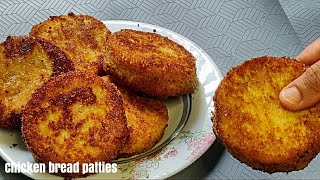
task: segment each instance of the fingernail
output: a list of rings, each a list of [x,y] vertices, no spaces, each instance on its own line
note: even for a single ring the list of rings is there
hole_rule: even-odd
[[[290,87],[281,91],[281,96],[282,94],[283,99],[291,104],[295,105],[299,104],[302,98],[301,94],[297,88],[296,86],[291,86],[293,87]]]

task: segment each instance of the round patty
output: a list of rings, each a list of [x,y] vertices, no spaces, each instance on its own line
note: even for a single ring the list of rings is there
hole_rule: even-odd
[[[32,36],[39,37],[48,40],[53,43],[60,47],[70,58],[74,62],[76,70],[100,74],[102,70],[102,63],[105,58],[106,44],[106,40],[111,33],[102,22],[90,16],[86,15],[76,15],[72,13],[67,14],[69,15],[56,16],[52,16],[47,20],[43,22],[32,27],[30,34]]]
[[[115,81],[125,87],[137,92],[152,96],[164,97],[171,96],[176,96],[193,92],[197,88],[196,65],[195,58],[183,47],[163,36],[153,33],[136,31],[134,30],[122,30],[112,34],[107,41],[108,48],[107,53],[107,58],[104,65],[106,70]]]
[[[0,44],[0,112],[0,127],[13,130],[20,130],[21,113],[25,105],[33,92],[52,76],[55,76],[68,71],[74,70],[73,64],[62,51],[51,43],[30,37],[24,36],[17,37],[9,36],[6,41]]]
[[[289,83],[298,77],[306,70],[306,66],[300,62],[284,57],[280,58],[266,56],[253,59],[245,62],[237,67],[230,70],[220,84],[214,96],[215,110],[213,118],[214,132],[219,140],[220,140],[234,157],[255,169],[261,170],[269,173],[280,172],[288,172],[305,168],[312,159],[317,155],[320,150],[320,122],[320,104],[306,110],[296,112],[292,112],[285,109],[280,105],[279,96],[280,91]]]
[[[135,155],[149,150],[153,148],[162,138],[165,130],[167,126],[168,118],[168,111],[166,106],[164,100],[145,97],[139,95],[122,87],[118,87],[122,95],[127,122],[130,134],[128,141],[120,152],[120,157],[127,157]],[[107,76],[102,78],[106,79],[104,80],[111,82],[111,79]]]
[[[82,163],[109,162],[116,158],[120,150],[126,142],[129,134],[121,96],[114,84],[106,82],[101,78],[93,74],[76,72],[70,72],[49,80],[33,94],[30,100],[29,100],[23,113],[22,132],[25,142],[37,161],[47,163],[51,162],[56,163],[72,163],[79,162],[82,168]],[[59,174],[65,177],[75,177],[82,176],[82,172],[80,167],[80,174]]]

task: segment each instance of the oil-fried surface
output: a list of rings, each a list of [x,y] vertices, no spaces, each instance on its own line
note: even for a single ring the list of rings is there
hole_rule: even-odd
[[[49,19],[43,22],[32,27],[30,34],[32,36],[43,38],[55,44],[61,48],[70,58],[74,62],[76,70],[100,74],[102,70],[102,63],[105,59],[106,43],[106,39],[111,33],[105,26],[102,22],[90,16],[86,15],[77,15],[70,13],[67,15],[57,16],[53,16]]]
[[[162,139],[165,130],[167,126],[168,118],[168,111],[166,106],[163,100],[150,98],[137,95],[137,94],[122,87],[118,87],[121,93],[123,99],[124,107],[127,119],[127,123],[130,133],[130,137],[127,143],[120,152],[120,157],[127,157],[141,153],[151,149]],[[107,81],[112,82],[109,76],[102,77]]]
[[[297,61],[286,58],[277,58],[264,56],[248,61],[231,70],[223,80],[216,91],[214,99],[215,103],[215,113],[213,118],[214,126],[214,132],[233,156],[255,169],[257,169],[271,173],[276,172],[287,172],[295,170],[300,170],[307,166],[320,150],[320,130],[320,118],[319,116],[320,108],[319,104],[309,109],[298,112],[292,112],[285,109],[281,106],[278,97],[281,89],[305,71],[305,65]]]
[[[189,52],[181,46],[167,38],[154,33],[143,32],[132,30],[123,30],[111,34],[107,42],[108,48],[107,59],[105,62],[104,67],[116,82],[137,92],[143,93],[152,96],[156,96],[163,97],[180,95],[193,92],[197,86],[196,68],[195,59],[190,52]]]
[[[76,72],[70,72],[49,80],[33,94],[23,113],[22,132],[24,139],[29,149],[38,161],[46,163],[50,162],[59,163],[72,163],[79,162],[81,168],[81,163],[105,162],[109,162],[113,160],[117,157],[119,151],[126,142],[129,134],[121,96],[114,84],[106,82],[101,78],[95,75]],[[60,174],[61,176],[70,177],[77,177],[82,175],[81,174]]]
[[[15,130],[20,129],[21,112],[33,92],[52,76],[58,75],[62,73],[74,70],[73,64],[60,49],[50,43],[30,37],[23,36],[19,37],[15,37],[9,36],[6,41],[0,44],[0,120],[0,127]]]

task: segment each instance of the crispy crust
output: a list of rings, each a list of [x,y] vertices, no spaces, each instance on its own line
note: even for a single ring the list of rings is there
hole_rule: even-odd
[[[167,126],[168,118],[168,111],[166,106],[163,100],[156,99],[140,96],[135,93],[128,90],[122,87],[118,87],[122,96],[126,115],[128,128],[129,128],[130,136],[127,143],[120,152],[119,157],[129,157],[141,153],[145,152],[149,150],[155,146],[162,138],[165,130]],[[112,82],[109,76],[102,77],[107,81]]]
[[[320,108],[319,104],[309,109],[298,112],[292,112],[285,109],[281,106],[278,97],[281,89],[304,72],[307,66],[299,62],[285,57],[279,58],[264,56],[248,61],[229,71],[220,84],[214,96],[215,108],[215,113],[212,119],[214,132],[220,141],[225,145],[228,150],[234,157],[255,169],[261,170],[269,173],[280,172],[288,172],[305,168],[312,159],[317,155],[320,150],[319,142],[320,134],[319,114]]]
[[[116,82],[134,91],[151,96],[165,97],[170,96],[176,96],[192,92],[197,88],[197,83],[195,59],[190,52],[189,52],[181,46],[167,38],[154,33],[143,32],[132,30],[122,30],[112,34],[107,41],[108,48],[107,51],[107,60],[105,61],[104,68]]]
[[[16,130],[20,129],[21,112],[34,90],[41,86],[43,82],[54,76],[70,71],[74,70],[73,64],[69,59],[59,48],[48,42],[31,37],[23,36],[17,37],[9,36],[6,41],[0,44],[0,71],[2,72],[0,76],[1,85],[0,96],[1,97],[0,104],[0,127],[12,130]]]
[[[116,158],[120,150],[126,142],[129,134],[121,96],[114,84],[106,82],[96,75],[77,72],[70,72],[49,80],[33,94],[23,113],[22,132],[25,142],[32,153],[39,162],[72,163],[79,162],[81,167],[81,163],[106,162],[110,162]],[[82,176],[81,170],[79,174],[59,174],[60,176],[69,177],[78,177]]]
[[[47,20],[43,22],[32,27],[30,35],[48,40],[53,43],[60,47],[70,58],[74,62],[76,70],[88,72],[98,74],[102,74],[102,63],[105,58],[106,44],[106,40],[111,33],[102,22],[90,16],[86,15],[76,15],[72,13],[67,14],[69,15],[56,16],[52,16]]]

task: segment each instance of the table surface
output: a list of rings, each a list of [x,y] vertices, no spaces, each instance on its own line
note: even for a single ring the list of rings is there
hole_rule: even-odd
[[[217,1],[205,0],[194,1],[190,0],[156,0],[133,0],[129,1],[119,0],[96,0],[92,1],[80,0],[71,1],[57,0],[48,1],[42,0],[13,0],[13,1],[0,1],[0,40],[4,41],[8,35],[27,35],[33,25],[45,20],[50,16],[65,14],[71,12],[91,15],[101,20],[128,20],[149,23],[170,29],[188,38],[197,44],[207,52],[218,66],[223,76],[231,68],[248,59],[261,55],[284,56],[295,57],[305,47],[320,35],[320,22],[319,1],[297,0],[221,0]],[[254,170],[233,158],[219,142],[215,141],[206,153],[195,162],[184,170],[168,179],[320,179],[320,159],[318,155],[303,171],[287,173],[281,173],[269,174]],[[5,174],[4,169],[4,161],[0,158],[0,179],[27,179],[23,174]]]

